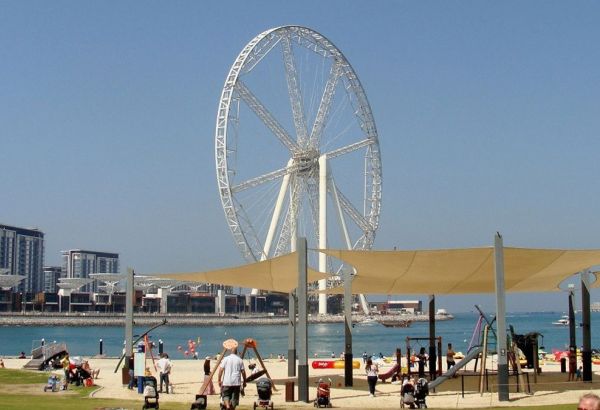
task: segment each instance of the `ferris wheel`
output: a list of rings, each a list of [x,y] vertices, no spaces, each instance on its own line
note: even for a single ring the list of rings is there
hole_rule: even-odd
[[[239,54],[228,73],[218,106],[215,143],[217,183],[226,219],[235,242],[245,259],[251,262],[262,260],[295,251],[295,237],[306,236],[309,248],[371,249],[379,222],[382,184],[380,151],[375,123],[366,95],[354,70],[340,50],[321,34],[302,26],[283,26],[265,31],[250,41]],[[310,256],[309,264],[331,274],[331,283],[336,280],[343,265],[321,254]],[[326,297],[323,293],[319,298],[319,313],[326,313]],[[318,288],[324,289],[328,283],[321,281]]]

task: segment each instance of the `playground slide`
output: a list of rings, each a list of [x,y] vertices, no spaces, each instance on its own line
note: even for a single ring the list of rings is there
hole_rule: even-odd
[[[480,346],[472,349],[464,358],[459,361],[448,371],[429,383],[429,388],[433,389],[448,379],[454,376],[455,373],[463,367],[469,362],[474,359],[482,352],[483,348]]]
[[[398,363],[396,363],[390,370],[385,373],[381,373],[378,375],[379,379],[383,382],[385,382],[386,379],[390,378],[396,374],[399,371],[400,367]]]

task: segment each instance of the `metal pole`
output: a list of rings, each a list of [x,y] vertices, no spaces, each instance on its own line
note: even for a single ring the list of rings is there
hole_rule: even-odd
[[[163,353],[164,351],[164,344],[162,340],[160,338],[158,342],[159,355]]]
[[[436,360],[435,332],[435,295],[429,295],[429,360],[430,380],[435,380],[437,373],[436,365],[437,359]]]
[[[495,245],[494,250],[495,256],[494,260],[495,266],[496,313],[497,323],[497,343],[498,359],[497,363],[498,371],[498,397],[499,401],[509,401],[509,393],[508,378],[509,374],[507,356],[507,337],[506,333],[505,302],[504,264],[503,249],[503,238],[498,232],[495,236]]]
[[[344,274],[344,306],[345,340],[345,382],[345,386],[349,387],[353,386],[353,365],[352,342],[352,274],[350,269],[345,269]]]
[[[319,159],[319,227],[318,244],[320,249],[325,249],[327,246],[327,159],[326,155],[322,155]],[[327,293],[320,293],[318,296],[318,307],[320,315],[327,315]],[[327,255],[324,253],[319,253],[318,266],[320,272],[327,272]],[[325,290],[327,287],[327,279],[321,279],[318,283],[319,290]]]
[[[571,376],[575,373],[577,365],[577,356],[576,333],[576,323],[574,309],[574,284],[569,284],[568,312],[569,320],[569,363],[568,371],[569,375],[569,380],[571,380]]]
[[[103,339],[99,339],[99,355],[103,355]]]
[[[590,304],[589,281],[589,271],[587,271],[582,273],[581,277],[582,291],[582,327],[583,339],[582,362],[583,367],[582,372],[582,380],[585,382],[592,382],[592,363],[591,340],[591,317]]]
[[[129,363],[129,358],[131,358],[133,354],[133,313],[134,291],[134,269],[127,269],[126,286],[126,309],[125,332],[125,340],[126,344],[125,346],[126,363]]]
[[[298,346],[298,395],[299,401],[309,402],[308,385],[309,381],[308,364],[308,348],[307,325],[307,243],[306,238],[298,238],[297,246],[298,258],[298,285],[297,289],[298,307],[298,322],[297,326]]]
[[[296,304],[295,295],[294,291],[289,293],[288,310],[289,308],[288,314],[289,318],[288,327],[288,377],[296,377]]]

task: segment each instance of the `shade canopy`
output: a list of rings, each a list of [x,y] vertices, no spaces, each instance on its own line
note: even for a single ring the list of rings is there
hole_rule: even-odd
[[[298,256],[296,251],[285,255],[266,260],[232,268],[228,268],[205,272],[177,273],[164,274],[166,273],[152,274],[151,276],[169,279],[218,284],[230,286],[261,289],[279,292],[289,293],[298,286]],[[326,278],[327,276],[315,270],[308,268],[308,281],[310,282]]]
[[[352,292],[366,294],[452,294],[491,293],[495,291],[494,268],[494,248],[467,248],[460,249],[397,251],[368,251],[324,249],[320,251],[339,259],[352,266],[357,271],[352,283]],[[600,264],[600,250],[572,250],[516,248],[504,247],[505,288],[507,292],[537,292],[560,291],[559,284],[572,275]],[[341,289],[337,288],[327,291],[331,293],[342,293]],[[598,286],[598,280],[592,286]]]

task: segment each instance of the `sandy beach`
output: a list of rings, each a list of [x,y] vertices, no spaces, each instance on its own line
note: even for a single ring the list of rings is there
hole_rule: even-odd
[[[454,378],[445,382],[427,397],[427,403],[430,408],[467,408],[497,406],[513,406],[528,407],[536,405],[576,403],[579,397],[586,392],[600,390],[600,366],[593,365],[594,379],[593,383],[567,382],[567,373],[560,373],[560,365],[556,362],[544,362],[536,384],[530,370],[525,370],[529,375],[531,394],[516,392],[516,377],[510,376],[511,390],[509,402],[498,402],[498,395],[494,390],[495,379],[490,376],[488,391],[481,395],[478,391],[479,378],[475,375]],[[351,409],[382,408],[400,408],[399,384],[378,382],[375,397],[370,397],[361,362],[361,369],[354,369],[354,387],[344,388],[343,369],[309,369],[310,382],[309,398],[312,402],[316,394],[316,382],[321,378],[332,381],[331,399],[334,407]],[[160,403],[177,402],[191,403],[200,387],[203,376],[202,366],[204,360],[173,360],[173,368],[171,379],[174,385],[174,394],[161,394]],[[99,378],[94,382],[101,388],[93,393],[94,397],[131,399],[143,401],[142,396],[122,385],[121,371],[114,373],[117,358],[92,358],[88,359],[93,369],[100,369]],[[285,382],[295,379],[287,377],[287,361],[276,359],[265,359],[265,365],[276,386],[273,396],[275,408],[312,407],[312,403],[299,402],[297,384],[295,387],[294,402],[285,402]],[[255,383],[249,383],[240,404],[251,405],[257,397]],[[11,359],[4,359],[6,367],[16,369],[21,368],[27,360]],[[208,397],[209,405],[218,403],[218,395]],[[383,373],[392,366],[386,363],[381,369]],[[467,373],[472,373],[473,363],[467,366]],[[465,388],[464,398],[461,392],[463,381]],[[146,363],[155,373],[150,360]],[[245,360],[246,366],[251,362]]]

